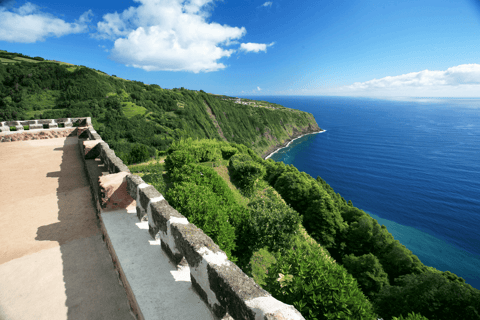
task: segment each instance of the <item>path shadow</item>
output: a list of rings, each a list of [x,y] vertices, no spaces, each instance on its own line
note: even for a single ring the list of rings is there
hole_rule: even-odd
[[[56,172],[49,172],[46,177],[58,179],[57,197],[58,207],[58,222],[52,224],[38,227],[36,241],[55,241],[59,243],[63,267],[63,277],[65,288],[66,300],[65,304],[68,308],[67,320],[92,319],[132,319],[125,291],[119,281],[110,256],[102,236],[92,199],[90,188],[79,149],[77,137],[66,137],[62,148],[54,148],[54,152],[62,152],[62,159],[60,170]]]

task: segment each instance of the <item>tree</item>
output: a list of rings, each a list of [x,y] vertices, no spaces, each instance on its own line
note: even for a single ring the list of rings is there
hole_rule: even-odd
[[[451,281],[442,272],[430,270],[420,274],[409,274],[396,279],[395,286],[384,286],[382,290],[376,295],[375,302],[378,314],[387,319],[394,317],[405,316],[411,312],[419,313],[431,320],[440,320],[463,319],[476,320],[480,319],[480,292],[469,285],[458,281]]]
[[[345,268],[356,278],[365,295],[372,297],[380,291],[384,286],[389,285],[388,274],[384,271],[382,266],[377,257],[370,253],[358,257],[352,254],[344,257],[342,263]]]

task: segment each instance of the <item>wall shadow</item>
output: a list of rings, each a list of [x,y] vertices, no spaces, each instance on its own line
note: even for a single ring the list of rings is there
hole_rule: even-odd
[[[78,137],[66,137],[62,148],[55,148],[53,152],[62,152],[62,159],[60,170],[56,172],[49,172],[46,177],[58,179],[57,197],[58,209],[58,222],[38,227],[36,241],[57,241],[59,245],[63,264],[63,279],[65,287],[66,300],[65,304],[68,308],[67,320],[92,319],[133,319],[125,291],[119,280],[109,253],[103,239],[92,198],[90,187],[85,171],[78,145]]]

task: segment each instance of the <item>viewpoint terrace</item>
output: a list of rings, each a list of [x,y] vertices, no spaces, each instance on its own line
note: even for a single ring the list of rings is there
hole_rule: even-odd
[[[0,123],[0,141],[9,143],[0,143],[0,222],[2,246],[0,250],[0,319],[253,319],[257,320],[278,319],[304,319],[296,309],[275,299],[241,271],[209,237],[168,204],[159,192],[130,171],[93,129],[90,118],[74,118],[5,122]]]

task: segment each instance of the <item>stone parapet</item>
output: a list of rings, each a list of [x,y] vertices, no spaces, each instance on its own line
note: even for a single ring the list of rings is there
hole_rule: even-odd
[[[34,140],[56,138],[65,137],[71,135],[79,135],[89,126],[91,126],[91,117],[85,117],[83,118],[71,118],[49,119],[30,120],[8,121],[0,122],[0,142],[8,142]],[[96,139],[101,139],[99,135],[94,132]],[[11,127],[15,127],[14,131],[9,130]]]
[[[90,180],[99,216],[106,210],[112,209],[117,210],[135,204],[138,220],[148,221],[148,230],[151,237],[156,240],[160,240],[160,246],[174,264],[180,267],[188,265],[190,272],[190,277],[193,288],[218,319],[281,320],[299,320],[304,318],[293,306],[285,304],[277,300],[264,290],[249,277],[234,263],[228,260],[227,255],[201,229],[190,223],[186,217],[170,206],[161,193],[152,186],[144,182],[141,177],[131,174],[128,168],[115,154],[90,125],[80,136],[89,140],[79,140],[80,149],[86,160],[101,160],[103,164],[103,175],[96,181]],[[118,266],[120,276],[128,292],[128,276],[122,273],[122,267]],[[137,316],[142,314],[139,305],[132,305],[132,309]],[[127,293],[132,296],[131,303],[135,303],[135,292]],[[106,233],[105,240],[110,237]]]

